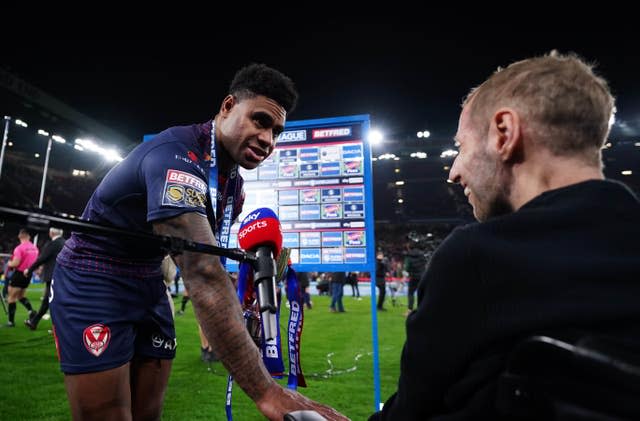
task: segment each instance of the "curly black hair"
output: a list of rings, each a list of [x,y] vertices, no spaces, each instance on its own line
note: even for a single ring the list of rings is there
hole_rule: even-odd
[[[289,113],[295,108],[297,102],[298,94],[293,82],[290,78],[279,71],[263,64],[259,64],[253,63],[238,70],[231,83],[229,89],[229,93],[235,96],[240,100],[253,97],[257,95],[262,95],[275,101],[280,105]]]

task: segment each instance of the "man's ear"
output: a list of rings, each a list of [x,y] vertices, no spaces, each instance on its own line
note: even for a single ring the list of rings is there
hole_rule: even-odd
[[[233,95],[229,94],[224,99],[221,105],[219,113],[223,116],[225,116],[229,113],[236,103],[236,99]]]
[[[490,139],[494,140],[495,151],[500,157],[502,161],[510,161],[516,159],[520,156],[522,145],[522,130],[520,117],[517,111],[511,108],[502,108],[496,111],[491,121],[490,131],[489,129]]]

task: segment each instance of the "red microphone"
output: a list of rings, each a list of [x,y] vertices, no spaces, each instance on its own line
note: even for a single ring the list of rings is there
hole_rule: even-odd
[[[239,246],[245,250],[251,250],[258,246],[265,245],[272,247],[275,251],[276,258],[282,247],[282,234],[279,220],[277,215],[269,208],[259,208],[249,214],[242,222],[238,234]]]
[[[259,310],[261,314],[264,333],[267,341],[277,337],[277,324],[276,315],[277,311],[276,288],[276,264],[275,259],[280,252],[282,245],[282,234],[280,224],[277,216],[270,208],[259,208],[251,213],[243,220],[238,233],[238,241],[241,248],[255,253],[256,259],[250,263],[254,272],[254,286],[258,293]]]

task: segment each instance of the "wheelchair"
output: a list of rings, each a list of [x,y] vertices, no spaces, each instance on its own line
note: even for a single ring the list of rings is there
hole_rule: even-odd
[[[497,410],[505,419],[522,420],[591,420],[595,421],[640,420],[640,346],[626,344],[601,336],[586,335],[572,343],[548,336],[532,336],[521,342],[510,353],[506,369],[499,378],[496,399]]]

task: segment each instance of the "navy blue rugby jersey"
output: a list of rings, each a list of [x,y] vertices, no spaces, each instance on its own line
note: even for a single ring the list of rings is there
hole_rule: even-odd
[[[82,215],[83,219],[98,223],[107,224],[131,231],[152,232],[152,222],[173,217],[186,212],[197,212],[207,217],[207,203],[210,199],[208,184],[210,163],[211,121],[205,123],[168,128],[150,140],[139,145],[122,161],[109,171],[91,197]],[[58,263],[86,270],[134,276],[157,276],[164,253],[160,248],[131,239],[74,232],[57,258]],[[235,194],[234,220],[241,211],[244,198],[242,178],[238,175],[235,192],[227,191],[226,184],[227,178],[220,174],[216,207],[216,215],[222,217],[222,205],[230,194]]]

